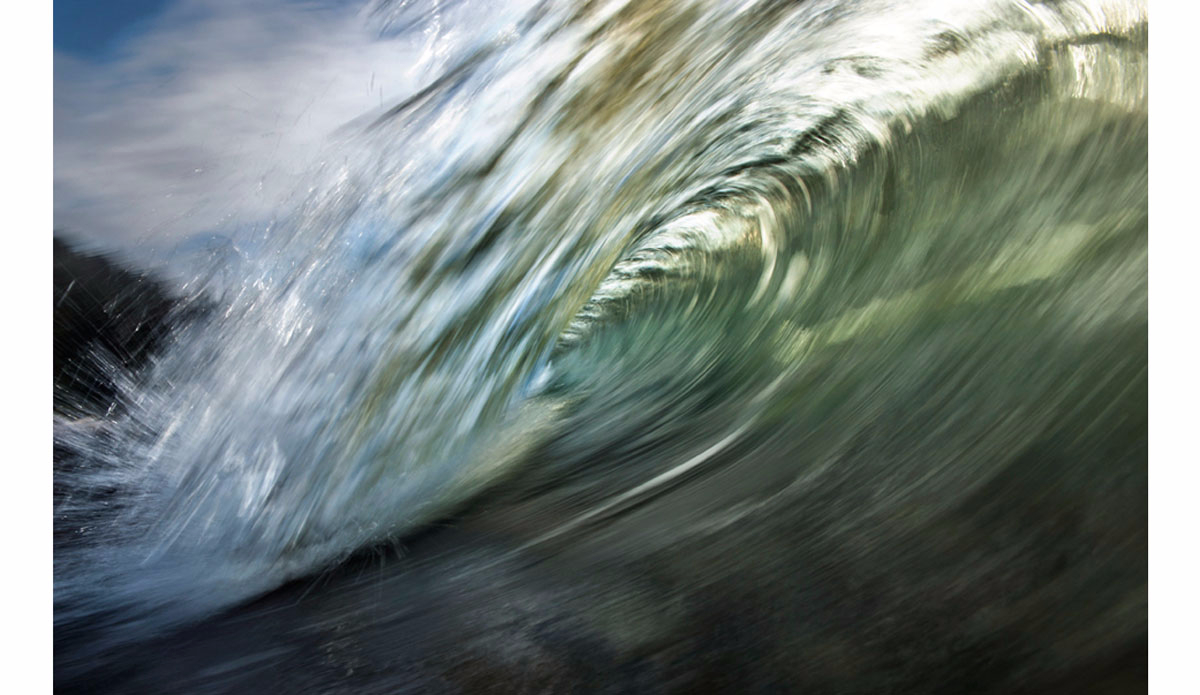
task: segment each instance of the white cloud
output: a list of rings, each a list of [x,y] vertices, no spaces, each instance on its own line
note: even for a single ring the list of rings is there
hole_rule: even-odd
[[[390,105],[428,83],[461,51],[468,49],[496,28],[498,9],[425,4],[417,11],[400,2],[396,11],[413,15],[406,32],[381,38],[360,7],[276,0],[179,0],[108,63],[87,63],[62,54],[55,56],[55,227],[107,246],[166,248],[194,233],[224,232],[266,221],[284,198],[304,185],[304,173],[312,168],[331,132],[353,119]],[[470,9],[484,21],[443,21],[442,13]]]

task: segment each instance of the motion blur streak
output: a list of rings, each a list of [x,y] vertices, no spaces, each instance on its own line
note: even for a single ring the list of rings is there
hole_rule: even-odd
[[[57,687],[84,692],[535,692],[1104,693],[1144,689],[1146,624],[1147,18],[1143,3],[1093,0],[544,2],[501,7],[465,0],[455,3],[379,2],[352,17],[372,49],[409,40],[428,80],[330,127],[308,173],[278,186],[300,191],[237,228],[214,228],[232,241],[165,259],[174,306],[152,358],[135,370],[110,349],[89,352],[86,368],[108,372],[113,402],[97,410],[69,387],[56,390],[55,607]],[[87,182],[62,171],[60,195]]]

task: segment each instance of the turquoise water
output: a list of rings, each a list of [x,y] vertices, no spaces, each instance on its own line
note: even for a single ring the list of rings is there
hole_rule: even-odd
[[[1109,554],[1107,563],[1067,560],[1066,586],[1109,585],[1101,605],[1144,606],[1146,357],[1146,17],[1140,3],[703,3],[543,4],[491,40],[448,47],[454,68],[410,99],[364,115],[330,137],[331,156],[303,185],[310,192],[267,225],[233,235],[234,256],[191,254],[171,269],[183,295],[217,308],[186,328],[123,397],[128,407],[105,422],[56,421],[56,441],[95,463],[58,476],[67,489],[114,488],[118,504],[69,493],[56,500],[56,519],[92,518],[87,534],[56,550],[56,627],[64,635],[88,624],[88,648],[140,640],[209,615],[467,510],[486,526],[492,491],[522,480],[536,500],[529,508],[496,502],[495,528],[521,529],[492,560],[592,539],[597,557],[646,558],[711,539],[713,551],[791,542],[887,568],[908,538],[961,558],[977,550],[985,558],[957,576],[982,585],[1027,543],[1043,549],[1060,523]],[[1084,597],[1075,619],[1125,635],[1131,623]],[[369,17],[396,32],[429,18],[402,4]],[[721,561],[695,550],[674,565],[717,582]],[[1006,542],[1002,499],[1041,531]]]

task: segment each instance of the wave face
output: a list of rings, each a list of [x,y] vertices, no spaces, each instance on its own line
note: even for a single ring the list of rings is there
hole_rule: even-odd
[[[812,517],[796,538],[861,539],[873,523],[918,529],[1011,478],[1025,495],[1127,481],[1119,503],[1144,512],[1147,253],[1146,13],[1138,2],[759,2],[542,3],[523,9],[503,31],[459,45],[446,73],[403,102],[366,115],[331,136],[326,163],[301,185],[308,196],[186,278],[181,291],[216,308],[180,330],[104,421],[58,418],[55,445],[85,463],[56,471],[56,616],[62,668],[220,610],[471,507],[514,477],[534,480],[551,509],[526,540],[535,545],[598,528],[654,499],[673,530],[605,541],[613,552],[637,553],[730,526],[750,526],[772,500],[809,505]],[[425,27],[436,18],[405,3],[384,4],[363,15],[384,37]],[[839,490],[838,506],[803,497],[811,490]],[[1092,519],[1118,545],[1138,542]],[[684,495],[700,479],[720,483]]]

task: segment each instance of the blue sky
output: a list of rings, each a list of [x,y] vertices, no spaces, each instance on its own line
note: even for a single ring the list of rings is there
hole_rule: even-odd
[[[357,119],[369,118],[419,90],[497,31],[510,31],[532,0],[430,0],[398,1],[390,7],[404,32],[383,31],[390,14],[363,13],[372,0],[58,0],[54,6],[54,227],[84,243],[119,250],[168,250],[194,235],[252,233],[288,211],[311,186],[312,173],[323,167],[331,135]]]
[[[105,2],[93,0],[57,0],[53,3],[54,31],[54,49],[81,58],[104,59],[123,37],[136,32],[145,24],[145,20],[153,18],[168,4],[168,0],[120,0]]]
[[[264,223],[297,185],[330,134],[350,120],[415,89],[437,63],[426,58],[432,38],[421,34],[382,41],[361,15],[367,0],[60,0],[54,4],[54,226],[81,240],[105,246],[171,245],[194,234],[230,231]]]

